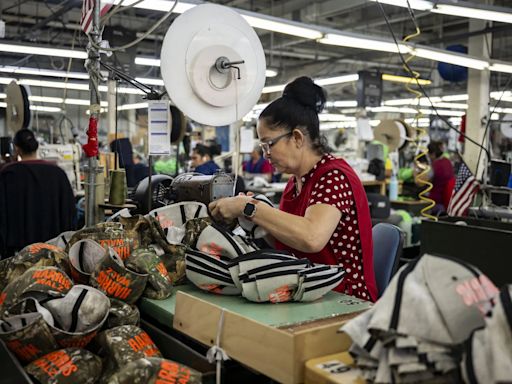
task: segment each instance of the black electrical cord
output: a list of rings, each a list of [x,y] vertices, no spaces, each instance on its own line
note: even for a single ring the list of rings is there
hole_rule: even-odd
[[[462,132],[454,127],[445,117],[441,116],[428,95],[426,91],[420,83],[417,78],[413,77],[418,87],[424,96],[426,97],[430,104],[437,117],[447,124],[448,127],[456,132],[462,136],[470,142],[476,145],[480,148],[486,152],[489,162],[491,158],[489,151],[486,148],[476,141],[472,139]],[[378,0],[376,1],[385,20],[387,26],[398,49],[398,54],[404,66],[412,76],[413,72],[409,65],[406,61],[403,55],[400,51],[400,47],[391,25],[389,21],[388,17],[381,3]],[[410,7],[409,2],[407,2],[410,14],[414,14]],[[416,19],[414,17],[413,21],[416,23]]]

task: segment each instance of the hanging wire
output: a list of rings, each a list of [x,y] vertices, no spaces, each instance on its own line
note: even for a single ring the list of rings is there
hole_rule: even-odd
[[[423,115],[420,108],[420,100],[423,95],[422,92],[412,87],[412,83],[419,84],[420,73],[412,69],[409,64],[415,57],[414,53],[409,53],[405,59],[400,52],[401,51],[393,33],[393,37],[397,45],[399,54],[402,60],[404,69],[410,76],[409,82],[405,86],[408,92],[412,93],[415,97],[414,98],[417,102],[416,108],[417,112],[415,116],[412,124],[417,133],[416,136],[417,154],[414,158],[414,166],[422,170],[415,177],[415,182],[424,187],[418,195],[420,200],[428,204],[420,210],[423,217],[437,221],[437,217],[428,213],[436,204],[434,200],[430,199],[427,195],[433,189],[433,184],[427,180],[431,168],[428,164],[425,166],[420,166],[420,159],[427,156],[428,150],[423,144],[423,139],[428,136],[427,131],[419,127],[418,121]],[[410,8],[409,1],[407,1],[409,11],[416,31],[404,37],[402,41],[406,43],[422,34],[413,12]],[[389,28],[392,31],[383,7],[381,3],[377,1],[379,7],[385,18]]]
[[[415,80],[416,84],[422,93],[428,101],[432,109],[438,118],[444,122],[448,127],[456,132],[470,142],[476,145],[482,149],[486,154],[489,161],[491,157],[489,151],[478,142],[473,139],[453,126],[448,119],[444,116],[440,115],[436,107],[430,98],[424,87],[422,85],[416,78]],[[384,18],[389,31],[392,37],[394,42],[398,49],[398,55],[403,64],[407,69],[409,73],[413,72],[400,51],[400,47],[398,41],[390,23],[389,19],[381,3],[377,0],[376,1]],[[409,12],[415,20],[414,13],[408,4]]]
[[[89,42],[92,46],[98,50],[110,52],[114,52],[127,49],[137,44],[148,36],[162,24],[165,20],[169,18],[178,4],[178,0],[175,0],[173,5],[169,11],[161,18],[147,31],[143,35],[131,42],[119,47],[115,47],[111,48],[103,47],[97,44],[93,41],[92,37],[88,35],[89,37]],[[116,11],[117,7],[112,11],[117,13],[121,11]],[[101,28],[103,28],[105,24],[101,24]],[[107,22],[110,16],[105,19]],[[134,3],[133,5],[137,4],[141,1]]]

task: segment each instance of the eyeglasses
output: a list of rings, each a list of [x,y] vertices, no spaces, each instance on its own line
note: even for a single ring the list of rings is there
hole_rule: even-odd
[[[281,139],[291,135],[292,133],[293,132],[289,132],[272,139],[265,142],[260,142],[259,144],[264,153],[270,153],[270,151],[271,147],[275,145]]]

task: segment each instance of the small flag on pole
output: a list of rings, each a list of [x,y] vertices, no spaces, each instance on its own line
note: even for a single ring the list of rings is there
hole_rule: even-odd
[[[473,200],[473,199],[479,188],[479,183],[463,161],[456,176],[456,182],[447,210],[448,216],[465,216]]]
[[[95,0],[84,0],[82,6],[81,19],[80,23],[81,25],[81,29],[88,35],[92,30],[92,24]],[[101,1],[101,5],[100,16],[104,15],[111,9],[112,5],[112,1]]]

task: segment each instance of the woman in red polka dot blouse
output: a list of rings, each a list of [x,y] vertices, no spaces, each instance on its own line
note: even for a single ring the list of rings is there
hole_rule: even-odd
[[[316,263],[341,264],[347,273],[337,290],[367,300],[376,301],[377,293],[373,264],[371,222],[367,199],[361,182],[351,167],[342,159],[337,159],[328,152],[324,137],[320,137],[318,113],[323,109],[325,98],[324,90],[315,84],[309,77],[300,77],[286,86],[282,96],[267,106],[259,117],[257,131],[264,154],[278,171],[292,175],[285,189],[278,209],[257,202],[249,196],[239,196],[218,200],[209,205],[213,216],[222,219],[233,219],[240,216],[250,216],[255,223],[265,229],[272,237],[276,248],[290,250],[298,257],[305,257]]]

